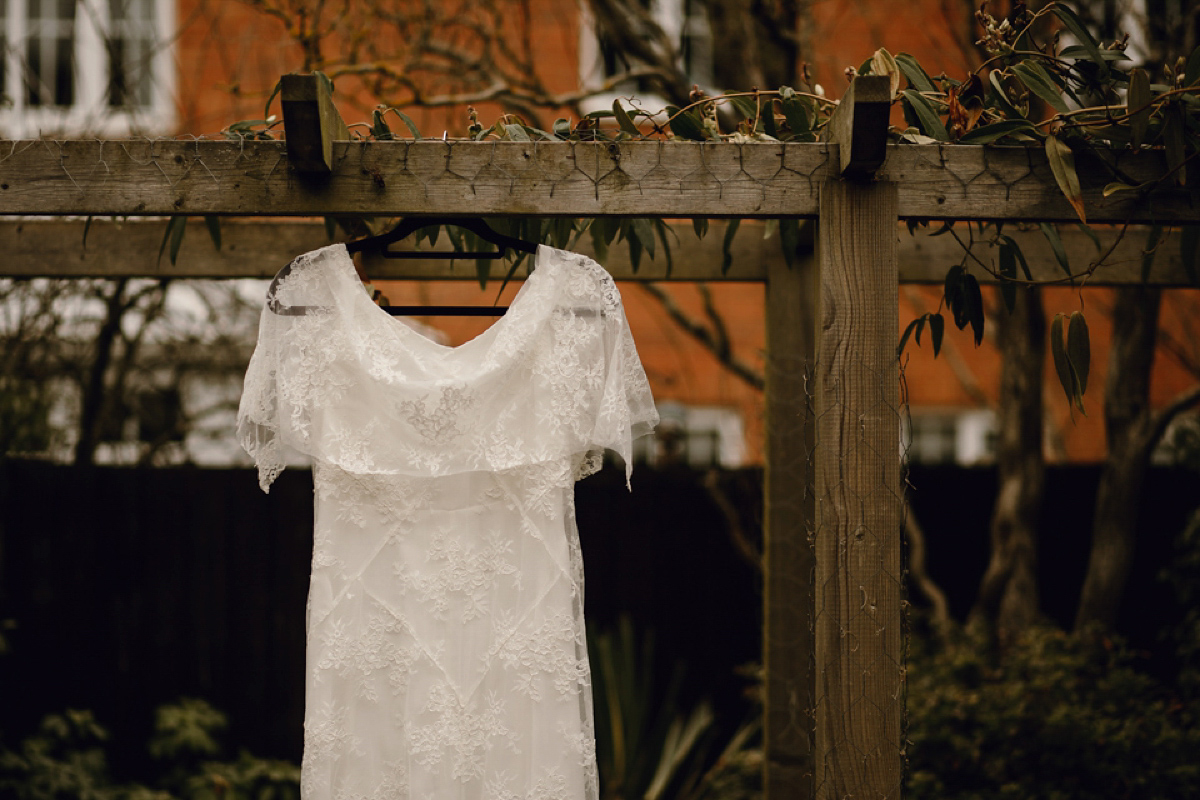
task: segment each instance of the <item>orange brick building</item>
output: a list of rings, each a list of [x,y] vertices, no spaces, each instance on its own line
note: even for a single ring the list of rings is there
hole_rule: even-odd
[[[130,0],[127,14],[154,17],[160,34],[168,27],[177,32],[170,47],[155,56],[156,71],[167,53],[170,74],[156,76],[156,87],[169,89],[169,111],[129,128],[135,133],[212,135],[234,121],[261,118],[265,101],[280,74],[304,67],[304,54],[297,40],[300,4],[236,2],[232,0]],[[720,430],[726,462],[762,463],[762,396],[723,367],[666,316],[657,301],[637,285],[621,287],[638,345],[659,402],[678,404],[672,412],[688,423]],[[844,68],[864,62],[877,47],[913,54],[931,74],[962,75],[973,61],[965,6],[925,0],[904,6],[826,0],[811,7],[811,76],[831,96],[840,96],[845,85]],[[942,356],[934,361],[929,347],[908,349],[905,375],[912,417],[913,456],[930,460],[987,460],[991,414],[997,391],[1000,359],[989,340],[976,350],[967,335],[950,330]],[[1044,303],[1048,314],[1085,308],[1092,329],[1093,369],[1087,398],[1090,416],[1072,419],[1047,358],[1047,453],[1052,459],[1095,460],[1104,454],[1101,408],[1109,327],[1104,309],[1112,304],[1105,290],[1048,289]],[[532,64],[547,91],[571,93],[594,78],[597,46],[577,3],[570,0],[533,0],[528,5],[529,39],[537,55]],[[1199,298],[1193,290],[1176,290],[1164,302],[1162,324],[1178,347],[1158,355],[1152,400],[1159,405],[1199,379],[1186,369],[1178,348],[1190,349],[1196,363],[1200,356],[1190,323]],[[712,290],[738,357],[761,370],[764,342],[762,285],[722,284]],[[393,302],[465,303],[493,301],[494,288],[482,292],[471,282],[384,286]],[[406,109],[424,135],[462,135],[468,126],[465,107]],[[348,123],[367,120],[376,99],[370,88],[351,75],[337,78],[335,99]],[[901,327],[916,315],[939,308],[939,288],[906,286],[901,289]],[[0,0],[12,28],[49,36],[54,31],[29,17],[14,17],[26,4]],[[661,0],[653,6],[680,19],[664,19],[664,28],[693,32],[684,0]],[[475,320],[431,319],[454,343],[470,337],[484,324]],[[695,287],[670,286],[680,306],[701,319],[702,307]],[[321,44],[327,50],[351,46],[344,30],[334,30]],[[479,104],[479,117],[487,125],[502,111],[495,105]],[[128,26],[128,41],[137,44],[136,28],[114,18],[108,24]],[[739,236],[761,235],[762,225],[746,224]],[[716,52],[710,58],[735,58],[739,55]],[[10,134],[0,113],[0,133]]]

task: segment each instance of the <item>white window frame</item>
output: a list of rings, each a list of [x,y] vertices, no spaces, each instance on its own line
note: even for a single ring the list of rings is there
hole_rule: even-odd
[[[175,0],[151,0],[155,14],[155,49],[150,68],[151,94],[149,106],[110,108],[107,97],[109,62],[103,33],[110,25],[108,0],[76,0],[74,43],[74,101],[72,105],[59,107],[27,106],[23,75],[24,42],[28,31],[27,0],[0,0],[6,11],[0,55],[4,60],[4,86],[0,88],[6,101],[0,108],[0,136],[17,139],[51,136],[94,136],[162,135],[174,133],[177,115],[175,103],[176,77],[173,54],[173,43],[176,20]]]
[[[580,16],[579,65],[580,86],[584,89],[596,89],[603,86],[607,77],[604,73],[604,60],[596,30],[595,21],[586,2],[579,2]],[[672,41],[681,44],[685,26],[708,26],[707,20],[702,21],[695,18],[685,18],[684,9],[688,0],[650,0],[650,14]],[[618,87],[613,90],[597,94],[579,103],[584,114],[605,110],[610,110],[614,100],[635,94],[646,111],[659,112],[666,104],[667,100],[656,95],[637,94],[634,87]],[[711,43],[712,35],[710,30],[708,36],[710,43],[704,73],[688,76],[707,93],[713,93],[713,49]]]

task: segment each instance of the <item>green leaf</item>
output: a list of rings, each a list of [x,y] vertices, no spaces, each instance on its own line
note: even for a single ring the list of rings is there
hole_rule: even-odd
[[[747,120],[756,119],[758,115],[758,107],[753,99],[748,96],[740,94],[729,98],[731,102],[742,118]]]
[[[1163,227],[1159,224],[1153,224],[1148,232],[1146,245],[1143,250],[1141,276],[1141,280],[1144,282],[1148,281],[1156,254]]]
[[[1088,49],[1080,45],[1072,45],[1062,49],[1058,54],[1059,59],[1081,59],[1090,58]],[[1119,50],[1099,50],[1100,54],[1106,62],[1131,60],[1127,54]]]
[[[1167,103],[1165,119],[1162,133],[1168,167],[1172,171],[1175,183],[1182,185],[1186,185],[1186,136],[1181,107],[1176,103]]]
[[[1105,198],[1122,191],[1126,191],[1137,190],[1139,187],[1120,182],[1112,182],[1104,186],[1102,193]]]
[[[956,265],[948,271],[944,285],[944,297],[953,315],[955,324],[961,331],[970,323],[977,347],[982,341],[984,326],[984,318],[981,292],[977,279],[960,265]]]
[[[1066,252],[1060,237],[1055,227],[1049,223],[1041,222],[1038,226],[1047,240],[1054,254],[1059,265],[1066,275],[1070,276],[1071,272]]]
[[[992,100],[1010,117],[1017,119],[1022,119],[1026,116],[1013,104],[1004,90],[1000,75],[1000,71],[996,70],[992,70],[989,75],[989,82],[992,88]]]
[[[1050,343],[1052,358],[1059,381],[1068,400],[1069,405],[1073,405],[1077,394],[1076,379],[1072,370],[1063,337],[1063,323],[1064,315],[1060,313],[1055,315],[1052,321],[1050,332]]]
[[[1024,255],[1017,242],[1007,235],[1000,235],[998,238],[1001,243],[1009,248],[1021,265],[1025,279],[1031,281],[1033,280],[1028,264]]]
[[[539,138],[548,141],[556,141],[556,137],[552,134],[544,130],[527,125],[521,125],[523,129],[530,138],[530,140],[535,140]]]
[[[208,232],[216,250],[220,252],[222,244],[220,216],[209,214],[204,217],[205,222]]]
[[[1190,54],[1186,62],[1183,83],[1184,87],[1190,87],[1195,85],[1200,79],[1200,46],[1197,46]]]
[[[270,107],[275,98],[280,94],[282,87],[282,81],[280,78],[276,83],[266,102],[263,115],[264,119],[270,117]]]
[[[731,248],[733,240],[740,224],[740,218],[734,218],[729,220],[723,240],[722,249],[723,257],[721,271],[723,275],[727,273],[732,264],[733,257]]]
[[[998,284],[1007,310],[1011,314],[1015,306],[1017,286],[1013,281],[1016,277],[1016,258],[1010,246],[1002,242],[999,248],[999,262],[998,271],[1002,279]]]
[[[1089,58],[1099,69],[1099,74],[1102,79],[1107,77],[1109,70],[1107,61],[1103,58],[1098,43],[1087,28],[1071,9],[1060,3],[1056,3],[1053,7],[1053,11],[1063,24],[1079,42],[1086,52]]]
[[[613,113],[621,130],[633,136],[640,136],[640,132],[629,116],[622,107],[619,99],[614,99],[612,107]]]
[[[944,124],[929,100],[920,93],[911,89],[907,89],[902,92],[903,101],[915,114],[918,127],[924,134],[940,141],[949,141],[949,136]]]
[[[1081,311],[1075,311],[1070,315],[1067,336],[1067,353],[1078,383],[1080,396],[1086,392],[1090,365],[1090,340],[1086,321]]]
[[[86,218],[82,236],[82,249],[86,250],[88,236],[93,219],[93,216],[90,215]]]
[[[698,239],[703,240],[708,231],[709,223],[707,218],[698,218],[692,218],[693,229]]]
[[[670,243],[667,237],[669,233],[674,235],[674,231],[666,225],[662,219],[654,219],[653,224],[662,245],[662,252],[664,253],[667,263],[666,273],[669,278],[673,270],[673,262]],[[678,241],[677,235],[675,240]]]
[[[640,262],[643,249],[641,240],[634,232],[631,225],[627,238],[631,264],[635,275],[640,267]]]
[[[992,143],[1002,138],[1019,132],[1036,133],[1037,129],[1028,121],[1023,119],[1004,120],[975,128],[961,136],[958,141],[961,144],[983,145]]]
[[[780,241],[785,262],[790,269],[794,266],[796,255],[799,248],[801,239],[800,230],[800,220],[795,217],[784,217],[779,220]]]
[[[681,138],[696,141],[702,141],[706,139],[701,120],[690,112],[681,112],[679,108],[669,104],[666,108],[670,119],[670,127],[673,133]]]
[[[502,126],[509,140],[516,141],[528,142],[532,141],[524,126],[516,123],[509,123]]]
[[[486,289],[487,283],[490,277],[492,259],[484,258],[476,259],[476,275],[481,289]]]
[[[394,112],[408,128],[414,139],[421,139],[421,135],[415,123],[409,116],[397,109],[391,108],[390,110]]]
[[[1181,230],[1181,262],[1193,287],[1199,285],[1198,276],[1200,272],[1197,268],[1197,255],[1200,248],[1200,225],[1182,225]]]
[[[1077,226],[1081,232],[1085,234],[1092,242],[1095,247],[1098,254],[1103,250],[1099,237],[1097,235],[1089,225],[1082,223],[1077,223]]]
[[[924,317],[919,317],[911,321],[906,327],[902,334],[897,347],[897,359],[902,355],[905,347],[910,336],[917,328],[919,323],[923,321]]]
[[[782,110],[789,128],[794,135],[810,131],[811,126],[804,102],[795,95],[781,101]]]
[[[981,345],[984,333],[985,319],[981,291],[977,280],[974,275],[965,272],[962,279],[968,317],[974,336],[975,343],[977,347]]]
[[[170,239],[169,246],[169,257],[172,264],[176,264],[178,255],[186,228],[187,221],[188,217],[180,215],[172,218],[168,226],[168,231]]]
[[[920,92],[937,92],[936,87],[929,76],[912,55],[901,52],[894,57],[895,62],[907,80],[910,87]]]
[[[1062,96],[1060,87],[1040,65],[1031,61],[1024,61],[1015,65],[1011,69],[1012,73],[1036,95],[1060,113],[1068,113],[1068,108]]]
[[[1086,217],[1081,189],[1075,165],[1074,154],[1070,147],[1057,136],[1051,135],[1046,138],[1045,143],[1046,154],[1056,181],[1060,189],[1079,217],[1082,222],[1086,223]]]
[[[889,51],[881,47],[875,51],[871,59],[871,70],[873,75],[887,76],[889,80],[889,99],[894,99],[898,95],[900,79],[902,73],[895,58]]]
[[[1133,68],[1129,74],[1129,84],[1127,94],[1127,112],[1130,116],[1129,125],[1131,136],[1131,143],[1134,148],[1140,148],[1145,139],[1150,119],[1151,111],[1150,105],[1152,98],[1148,74],[1142,68]]]
[[[778,138],[778,131],[776,125],[774,109],[774,97],[767,96],[762,99],[759,116],[759,121],[765,133],[772,138]]]
[[[633,218],[631,221],[630,231],[631,235],[636,237],[652,259],[655,257],[655,238],[653,226],[649,219],[643,218]]]
[[[614,224],[618,221],[614,218],[596,218],[593,222],[589,229],[592,242],[593,252],[597,261],[602,264],[607,260],[607,250],[612,237],[615,233],[609,233],[606,239],[606,232],[603,223]]]
[[[382,141],[391,140],[395,138],[384,118],[383,110],[377,108],[373,111],[372,116],[371,135],[376,139]]]
[[[939,355],[944,335],[944,319],[940,313],[934,313],[929,316],[931,339],[935,358]]]

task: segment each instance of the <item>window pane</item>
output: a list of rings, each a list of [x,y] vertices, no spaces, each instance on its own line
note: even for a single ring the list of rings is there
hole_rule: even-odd
[[[109,74],[108,103],[109,107],[149,106],[151,102],[151,89],[150,70],[155,38],[155,5],[153,0],[108,0],[110,19],[109,36],[107,41]]]
[[[59,37],[56,41],[55,77],[54,86],[54,103],[59,106],[68,106],[74,104],[74,37]]]
[[[25,89],[27,103],[31,106],[69,106],[75,102],[74,50],[75,46],[75,16],[76,4],[74,0],[27,0],[28,27],[26,33],[24,55],[26,64]]]
[[[7,74],[6,70],[9,48],[8,26],[6,17],[7,9],[7,0],[0,0],[0,103],[8,100]]]

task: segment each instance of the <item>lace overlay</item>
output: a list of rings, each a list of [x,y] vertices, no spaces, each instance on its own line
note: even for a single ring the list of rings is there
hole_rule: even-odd
[[[602,267],[583,257],[545,247],[507,315],[480,336],[456,349],[437,344],[374,306],[361,288],[344,246],[336,245],[301,256],[279,275],[268,297],[239,412],[239,437],[256,462],[265,492],[294,451],[313,459],[316,515],[308,613],[307,686],[302,793],[305,800],[351,800],[454,797],[463,800],[593,800],[598,796],[590,678],[583,626],[583,570],[573,507],[573,482],[599,469],[603,449],[614,449],[630,464],[632,438],[650,431],[658,419],[614,283]]]

